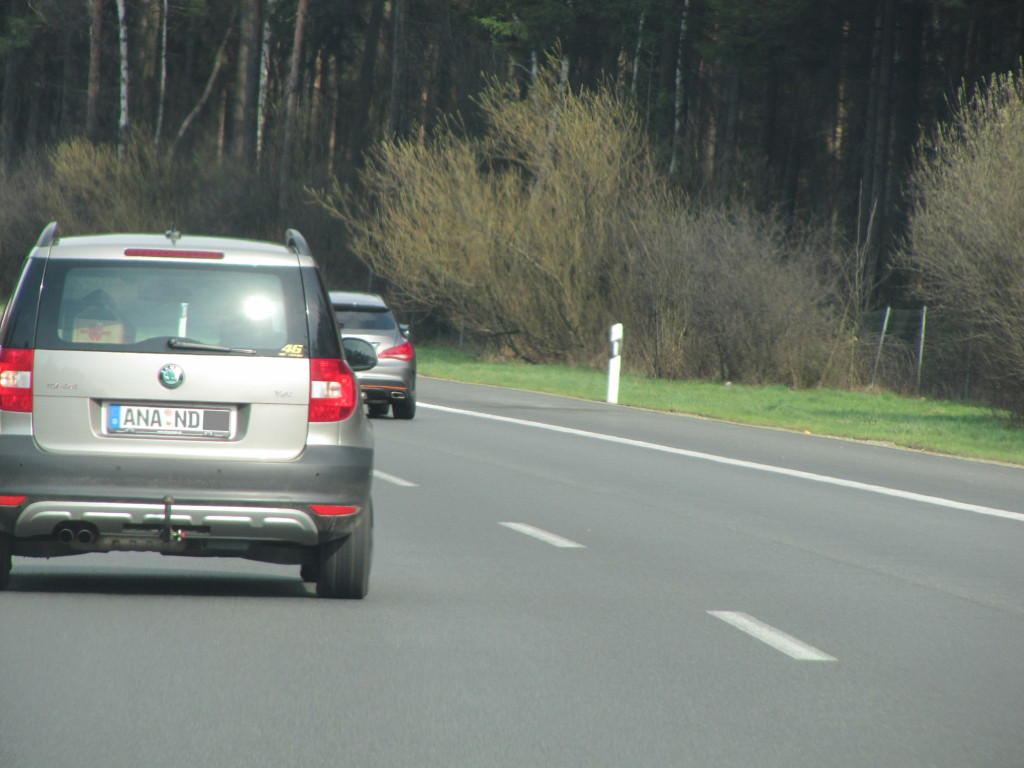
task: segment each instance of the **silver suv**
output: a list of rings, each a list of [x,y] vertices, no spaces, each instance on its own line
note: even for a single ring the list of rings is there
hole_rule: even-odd
[[[416,407],[416,358],[414,348],[408,337],[408,327],[398,323],[392,311],[379,295],[370,293],[331,291],[329,295],[341,333],[345,336],[363,339],[373,346],[378,357],[378,363],[370,369],[359,372],[358,376],[370,416],[386,416],[390,408],[395,419],[414,419]]]
[[[367,592],[372,550],[373,436],[353,369],[373,367],[377,356],[364,341],[341,342],[329,299],[305,239],[289,229],[282,244],[166,233],[61,237],[52,222],[32,250],[0,325],[0,587],[8,585],[12,556],[47,557],[110,551],[151,551],[165,555],[238,557],[296,566],[322,597],[362,598]]]

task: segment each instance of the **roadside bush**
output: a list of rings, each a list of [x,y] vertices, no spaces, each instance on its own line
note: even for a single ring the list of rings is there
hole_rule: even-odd
[[[19,164],[0,177],[0,303],[4,302],[13,289],[25,258],[48,222],[42,200],[43,188],[48,175],[48,166],[44,157],[32,155],[24,158]]]
[[[946,359],[970,361],[975,395],[994,407],[1010,410],[1017,422],[1024,422],[1024,216],[1024,83],[1018,73],[990,79],[972,94],[962,88],[952,119],[920,146],[910,184],[915,200],[902,262],[915,278],[918,296],[946,318],[944,339],[949,348],[939,351]]]
[[[169,146],[155,144],[145,131],[136,130],[125,143],[119,159],[116,146],[91,143],[82,138],[71,139],[37,155],[25,156],[0,178],[0,301],[12,291],[23,261],[47,222],[57,220],[64,235],[117,231],[165,232],[172,227],[186,233],[262,238],[280,243],[286,226],[301,229],[328,272],[352,274],[352,262],[359,268],[358,274],[365,280],[364,268],[352,259],[337,258],[344,250],[336,221],[317,206],[293,204],[279,209],[275,184],[263,184],[258,174],[218,155],[216,147],[171,155]]]
[[[643,232],[644,247],[635,253],[630,265],[627,292],[631,297],[631,349],[636,348],[649,372],[656,376],[714,379],[751,383],[782,383],[801,388],[822,382],[834,333],[828,314],[829,291],[812,266],[812,255],[804,245],[792,242],[773,218],[745,210],[708,209],[692,212],[679,208],[665,211],[661,221],[647,222]]]
[[[173,227],[184,232],[240,236],[280,238],[281,234],[267,225],[276,219],[272,214],[273,197],[254,175],[230,163],[204,157],[201,151],[186,158],[174,155],[137,130],[125,143],[120,159],[116,147],[76,138],[57,146],[50,154],[51,176],[45,189],[44,203],[52,219],[59,221],[63,232],[78,234],[124,231],[163,232]]]
[[[466,138],[453,122],[431,139],[399,141],[382,145],[361,179],[367,194],[359,198],[338,188],[316,196],[321,205],[348,225],[353,252],[393,287],[408,307],[441,312],[454,328],[486,343],[492,352],[531,361],[599,365],[607,359],[607,331],[612,322],[626,323],[626,366],[659,377],[693,377],[751,382],[782,382],[798,388],[819,383],[827,368],[831,332],[825,306],[830,294],[811,266],[806,247],[789,239],[773,218],[742,210],[693,210],[671,194],[651,163],[647,145],[632,108],[607,88],[575,93],[565,90],[554,61],[522,96],[517,86],[494,83],[478,100],[489,129],[481,139]]]
[[[634,114],[607,89],[573,95],[563,89],[555,68],[548,68],[522,99],[514,85],[494,83],[479,99],[490,129],[481,140],[465,138],[453,123],[428,142],[402,141],[381,146],[362,179],[369,196],[348,207],[341,189],[320,197],[320,202],[350,225],[353,251],[417,307],[441,311],[455,328],[484,340],[494,349],[530,361],[590,362],[604,352],[606,328],[613,319],[612,275],[623,268],[623,239],[630,237],[629,214],[643,206],[655,179]]]

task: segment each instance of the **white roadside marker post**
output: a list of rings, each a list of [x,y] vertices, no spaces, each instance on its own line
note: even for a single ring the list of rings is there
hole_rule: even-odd
[[[609,336],[611,348],[608,370],[607,403],[618,404],[619,383],[621,367],[621,359],[623,332],[623,326],[620,322],[611,326]]]

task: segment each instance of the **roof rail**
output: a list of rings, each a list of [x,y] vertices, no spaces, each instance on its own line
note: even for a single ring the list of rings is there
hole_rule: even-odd
[[[39,248],[47,248],[59,240],[58,231],[58,221],[52,221],[44,228],[36,245]]]
[[[312,256],[312,253],[307,242],[303,236],[298,230],[292,229],[287,229],[285,233],[285,242],[287,247],[297,254],[308,256]]]

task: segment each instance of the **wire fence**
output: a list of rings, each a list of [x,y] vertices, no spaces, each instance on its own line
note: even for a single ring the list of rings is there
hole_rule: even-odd
[[[927,307],[905,308],[888,308],[867,312],[862,317],[856,352],[859,370],[865,378],[870,371],[870,378],[862,384],[907,394],[927,395],[947,399],[971,400],[982,399],[983,383],[978,376],[973,376],[970,344],[961,328],[940,313],[930,312]]]

